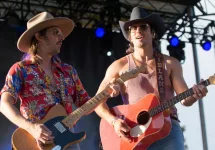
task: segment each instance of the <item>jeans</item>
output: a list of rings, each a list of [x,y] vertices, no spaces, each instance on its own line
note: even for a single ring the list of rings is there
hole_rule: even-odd
[[[180,126],[179,122],[173,119],[172,120],[172,127],[170,132],[168,136],[156,142],[149,146],[150,147],[146,150],[184,150],[184,138],[182,130]]]

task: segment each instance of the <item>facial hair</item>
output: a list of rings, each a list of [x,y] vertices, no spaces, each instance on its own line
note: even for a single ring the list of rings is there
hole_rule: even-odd
[[[50,41],[45,35],[45,40],[46,40],[48,45],[52,45],[51,51],[47,53],[52,56],[53,56],[59,53],[60,53],[60,49],[57,45],[57,44],[56,42],[54,46],[54,42],[53,44],[52,41]]]

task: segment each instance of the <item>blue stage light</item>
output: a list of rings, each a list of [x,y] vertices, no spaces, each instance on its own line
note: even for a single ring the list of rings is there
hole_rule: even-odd
[[[170,45],[174,47],[177,47],[179,44],[179,40],[177,36],[172,36],[170,40],[169,41]]]
[[[95,33],[96,37],[101,38],[105,35],[105,29],[101,27],[97,27],[99,28],[96,28]]]
[[[208,40],[206,40],[203,44],[202,42],[202,47],[205,51],[209,51],[211,48],[211,42]]]

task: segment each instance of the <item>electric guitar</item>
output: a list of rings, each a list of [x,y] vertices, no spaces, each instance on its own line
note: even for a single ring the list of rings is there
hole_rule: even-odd
[[[80,107],[75,110],[70,114],[67,117],[67,114],[63,106],[59,104],[52,107],[45,117],[38,123],[41,123],[45,125],[52,133],[55,138],[53,144],[48,144],[44,145],[44,150],[60,150],[65,149],[71,145],[74,144],[78,143],[82,141],[86,138],[86,136],[85,132],[75,133],[70,132],[69,129],[70,128],[84,115],[90,112],[95,109],[98,105],[102,103],[109,97],[112,92],[112,89],[109,84],[105,89],[95,96],[89,100],[84,104]],[[39,150],[35,139],[25,130],[21,128],[17,128],[14,132],[12,136],[12,145],[14,150]],[[128,80],[137,76],[139,72],[139,68],[135,68],[137,69],[134,69],[124,73],[117,79],[116,80],[114,84],[118,83],[119,84],[120,84]]]
[[[100,125],[100,134],[102,145],[104,150],[146,150],[152,143],[165,137],[170,133],[171,127],[171,120],[169,114],[166,110],[170,107],[184,99],[194,94],[193,90],[191,87],[190,89],[176,96],[169,100],[160,103],[159,99],[153,94],[149,94],[145,96],[139,101],[135,104],[127,105],[122,105],[116,106],[110,109],[113,115],[117,116],[125,120],[125,121],[131,129],[127,134],[131,140],[131,142],[126,142],[128,141],[123,140],[115,133],[114,128],[103,119],[101,120]],[[206,86],[211,84],[215,84],[215,75],[210,77],[206,80],[200,83]]]

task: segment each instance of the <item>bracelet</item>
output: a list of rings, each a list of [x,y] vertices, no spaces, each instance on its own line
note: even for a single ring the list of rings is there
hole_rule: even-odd
[[[111,122],[112,127],[114,127],[115,122],[118,120],[118,117],[114,117],[114,118]]]

